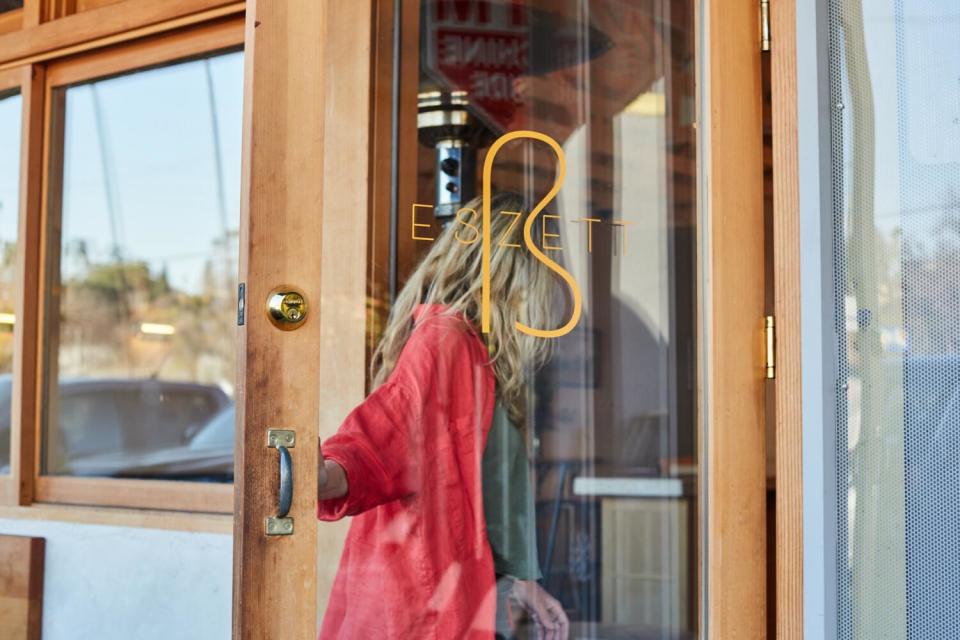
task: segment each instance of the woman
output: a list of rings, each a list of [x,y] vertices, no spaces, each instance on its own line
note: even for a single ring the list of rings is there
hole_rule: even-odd
[[[510,636],[510,613],[520,609],[532,618],[539,638],[566,638],[568,622],[560,604],[535,583],[539,573],[536,563],[532,493],[522,431],[526,423],[526,375],[544,362],[549,341],[525,335],[514,327],[518,320],[533,328],[550,326],[555,286],[551,272],[523,247],[517,216],[499,213],[530,211],[520,196],[504,193],[491,199],[491,331],[480,334],[481,246],[478,217],[464,216],[441,232],[399,296],[371,365],[375,390],[344,422],[336,434],[322,445],[318,493],[318,518],[328,521],[354,515],[323,623],[320,638],[447,638]]]

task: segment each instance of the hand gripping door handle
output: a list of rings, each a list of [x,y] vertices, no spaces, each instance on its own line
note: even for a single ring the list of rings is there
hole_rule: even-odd
[[[279,490],[277,515],[266,518],[265,529],[268,536],[293,534],[294,528],[293,518],[288,516],[292,504],[293,494],[293,468],[292,457],[288,449],[295,447],[295,432],[291,430],[273,429],[268,429],[268,447],[277,449],[279,456]]]

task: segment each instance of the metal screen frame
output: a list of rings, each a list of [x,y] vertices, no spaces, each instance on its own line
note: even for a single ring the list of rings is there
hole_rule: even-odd
[[[837,530],[835,429],[836,420],[837,342],[834,327],[836,308],[833,292],[834,271],[832,170],[831,165],[832,123],[830,97],[828,4],[826,0],[796,2],[797,84],[797,139],[800,241],[801,355],[803,449],[803,583],[804,637],[812,639],[835,638],[837,633]]]

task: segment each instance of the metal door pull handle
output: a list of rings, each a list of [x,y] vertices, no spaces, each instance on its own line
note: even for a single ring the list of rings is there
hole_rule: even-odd
[[[293,518],[287,516],[292,505],[293,493],[293,464],[289,449],[295,447],[295,432],[291,430],[273,429],[268,429],[268,447],[277,449],[279,454],[279,483],[278,510],[276,516],[266,518],[266,532],[267,536],[280,535],[290,535],[294,532]]]
[[[285,446],[278,446],[279,458],[279,500],[277,517],[282,518],[286,517],[291,507],[293,494],[292,461],[289,451]]]

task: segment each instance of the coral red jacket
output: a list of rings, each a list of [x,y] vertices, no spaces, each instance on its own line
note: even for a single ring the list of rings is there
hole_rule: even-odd
[[[332,521],[351,514],[353,518],[320,633],[320,638],[441,638],[489,638],[493,636],[496,596],[493,560],[486,533],[481,486],[481,460],[495,402],[495,380],[484,343],[463,319],[444,314],[441,306],[419,306],[414,315],[416,325],[390,378],[348,416],[336,435],[322,444],[323,455],[344,467],[348,480],[348,494],[342,498],[318,502],[318,518]]]

